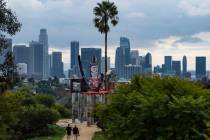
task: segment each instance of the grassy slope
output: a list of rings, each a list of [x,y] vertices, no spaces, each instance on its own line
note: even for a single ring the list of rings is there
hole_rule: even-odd
[[[56,132],[56,134],[52,136],[44,137],[29,139],[32,140],[62,140],[63,136],[64,138],[65,133],[65,129],[57,126],[55,127],[54,128]]]

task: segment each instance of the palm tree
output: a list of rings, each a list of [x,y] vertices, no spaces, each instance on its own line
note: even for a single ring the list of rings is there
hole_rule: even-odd
[[[116,5],[113,3],[115,2],[103,1],[101,3],[97,3],[97,5],[94,9],[94,16],[95,14],[94,22],[95,26],[101,34],[105,34],[105,90],[107,90],[107,75],[106,77],[107,69],[107,37],[108,33],[110,30],[109,24],[111,23],[114,26],[116,26],[119,20],[118,16],[118,11]]]

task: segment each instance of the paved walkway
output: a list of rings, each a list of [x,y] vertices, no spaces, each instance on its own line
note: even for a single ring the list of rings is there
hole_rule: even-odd
[[[78,127],[80,132],[80,137],[79,135],[78,140],[92,140],[93,137],[96,131],[97,132],[101,130],[98,128],[94,125],[93,125],[89,127],[85,124],[87,123],[74,123],[74,124],[70,121],[72,120],[61,120],[56,124],[62,127],[66,127],[68,124],[72,124],[71,125],[73,128],[76,124],[77,126]],[[67,136],[64,136],[63,140],[67,140]],[[73,135],[70,139],[70,140],[74,140]]]

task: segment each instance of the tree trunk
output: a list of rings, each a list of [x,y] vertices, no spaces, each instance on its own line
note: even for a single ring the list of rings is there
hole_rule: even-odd
[[[107,70],[107,34],[109,33],[105,33],[105,74],[104,72],[105,78],[105,89],[107,92],[108,88],[107,83],[108,85],[107,80],[107,74],[106,76]]]

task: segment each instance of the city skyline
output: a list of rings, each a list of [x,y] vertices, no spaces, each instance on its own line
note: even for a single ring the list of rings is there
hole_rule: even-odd
[[[119,45],[119,38],[122,36],[129,37],[131,44],[131,49],[139,50],[140,55],[150,52],[155,59],[153,59],[153,65],[161,64],[164,60],[163,56],[171,55],[176,60],[180,60],[185,54],[187,57],[189,62],[188,66],[189,70],[195,69],[195,56],[207,56],[207,69],[210,69],[210,57],[208,56],[210,53],[210,26],[209,22],[210,12],[209,8],[210,3],[209,0],[203,0],[202,2],[194,0],[173,0],[169,1],[165,0],[158,0],[152,3],[145,0],[135,0],[131,2],[127,0],[120,1],[114,0],[119,9],[120,22],[118,26],[110,33],[109,40],[108,54],[111,59],[111,65],[114,66],[115,54],[115,50]],[[69,50],[69,42],[73,40],[79,40],[81,49],[85,47],[89,48],[94,47],[103,49],[103,38],[94,27],[92,20],[93,18],[93,7],[99,0],[88,1],[88,0],[81,1],[71,0],[61,0],[57,1],[51,0],[28,0],[27,3],[22,0],[8,0],[8,6],[15,10],[20,20],[23,24],[22,31],[13,38],[15,44],[21,44],[26,43],[37,38],[37,33],[39,29],[44,28],[48,30],[50,52],[55,51],[59,51],[63,52],[63,60],[65,64],[65,71],[69,68],[70,53]],[[52,11],[57,11],[56,13]]]

